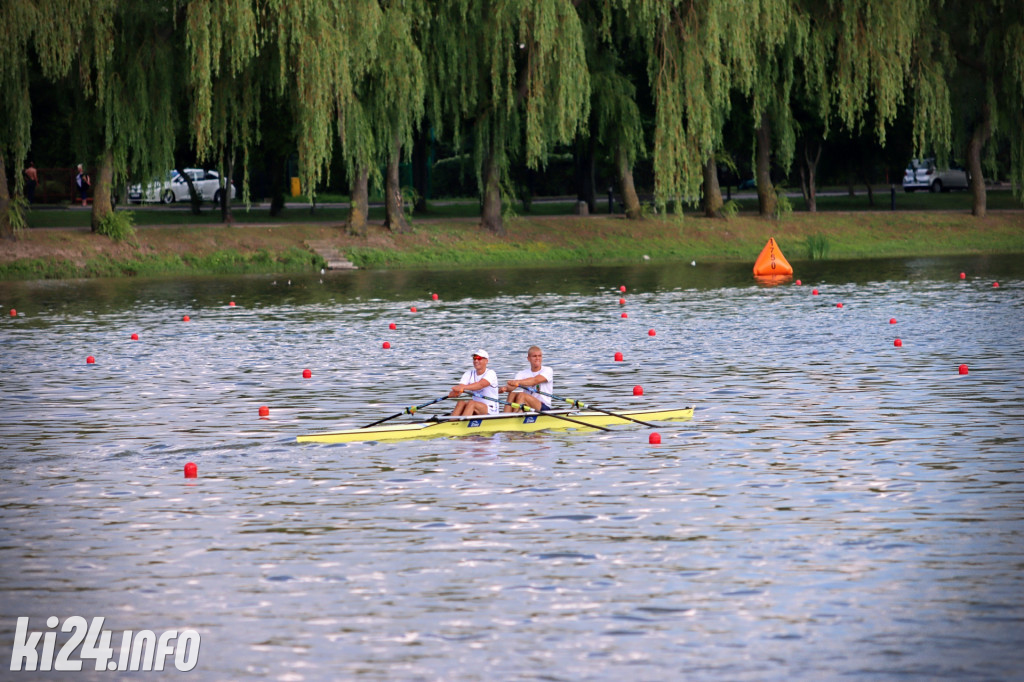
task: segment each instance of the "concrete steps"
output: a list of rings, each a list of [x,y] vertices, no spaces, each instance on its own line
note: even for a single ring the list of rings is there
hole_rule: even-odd
[[[305,242],[308,247],[322,257],[327,263],[327,269],[334,270],[352,270],[358,268],[349,261],[336,245],[328,241],[318,240],[320,241],[307,241]]]

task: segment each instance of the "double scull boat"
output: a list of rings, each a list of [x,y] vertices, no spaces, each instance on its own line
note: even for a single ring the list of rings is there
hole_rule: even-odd
[[[298,436],[297,442],[334,443],[401,440],[416,438],[451,437],[500,432],[530,432],[552,429],[569,429],[588,430],[585,425],[596,427],[635,423],[622,417],[630,417],[644,421],[686,421],[692,418],[694,407],[683,408],[635,410],[619,410],[614,414],[592,411],[554,410],[549,412],[509,413],[458,417],[448,416],[435,416],[425,420],[402,424],[384,424],[377,426]],[[554,415],[563,415],[567,419],[561,419]]]

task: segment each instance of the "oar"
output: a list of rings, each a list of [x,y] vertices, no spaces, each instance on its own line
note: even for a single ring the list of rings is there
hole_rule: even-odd
[[[428,406],[442,401],[448,398],[450,396],[446,395],[421,405],[407,407],[400,412],[377,421],[360,428],[369,428],[377,425],[405,414],[413,415],[418,410]]]
[[[590,409],[633,422],[653,428],[658,428],[655,424],[630,417],[626,415],[619,414],[590,405],[585,404],[581,401],[568,398],[563,398],[534,388],[537,392],[550,397],[554,399],[566,402],[575,407],[582,409]]]
[[[542,412],[538,411],[526,404],[522,404],[511,402],[506,403],[514,408],[520,408],[527,412],[533,412],[539,415],[552,417],[560,419],[590,428],[594,428],[606,431],[612,430],[595,424],[590,424],[561,415],[548,412]],[[500,400],[481,395],[474,397],[478,397],[498,403],[499,405],[503,404]]]

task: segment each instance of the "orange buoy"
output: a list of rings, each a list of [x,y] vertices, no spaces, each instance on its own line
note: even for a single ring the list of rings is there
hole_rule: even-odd
[[[770,238],[756,260],[753,269],[754,276],[764,276],[793,275],[793,269],[784,256],[774,240],[774,238]]]

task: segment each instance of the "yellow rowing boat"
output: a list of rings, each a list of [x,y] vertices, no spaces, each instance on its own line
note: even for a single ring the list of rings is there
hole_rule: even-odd
[[[692,418],[694,407],[638,410],[618,410],[615,415],[602,412],[588,411],[555,410],[542,413],[508,413],[467,417],[439,416],[413,423],[385,425],[298,436],[297,442],[334,443],[400,440],[418,438],[451,437],[502,432],[530,432],[552,429],[575,429],[589,432],[587,426],[598,427],[635,423],[622,417],[630,417],[644,421],[686,421]],[[567,419],[561,419],[554,415],[563,415]]]

